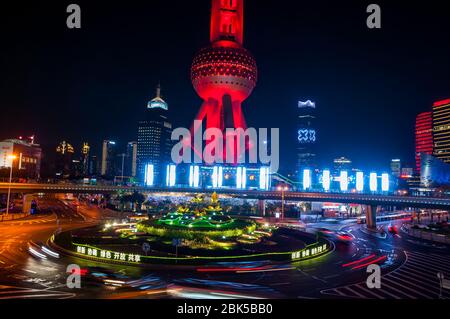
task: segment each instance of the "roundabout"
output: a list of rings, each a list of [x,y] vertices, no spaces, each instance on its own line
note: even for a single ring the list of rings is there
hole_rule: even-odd
[[[141,218],[137,221],[132,218],[127,221],[82,229],[76,231],[60,233],[52,238],[52,244],[63,253],[87,259],[109,263],[122,263],[143,266],[171,265],[176,266],[213,266],[221,263],[250,262],[281,263],[292,262],[314,258],[327,254],[334,247],[327,239],[316,239],[316,236],[291,229],[277,227],[261,223],[254,219],[246,219],[223,213],[217,194],[213,193],[209,199],[199,196],[184,204],[178,206],[176,210],[157,217]]]

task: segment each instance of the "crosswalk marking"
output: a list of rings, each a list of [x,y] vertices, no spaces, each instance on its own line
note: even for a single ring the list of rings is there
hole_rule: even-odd
[[[450,257],[442,256],[443,255],[431,254],[426,254],[419,252],[410,252],[410,254],[418,256],[422,256],[428,259],[430,256],[435,259],[437,260],[441,260],[445,262],[450,262]]]
[[[398,278],[395,278],[396,282],[391,279],[385,277],[384,279],[383,277],[383,282],[388,281],[390,284],[391,285],[400,287],[407,291],[412,291],[411,295],[407,294],[399,290],[397,290],[397,291],[406,295],[412,299],[417,299],[413,296],[412,295],[415,294],[419,295],[425,298],[428,298],[428,295],[426,295],[420,292],[415,290],[411,290],[411,287],[408,287],[398,282],[399,281]]]
[[[431,265],[436,268],[440,269],[445,272],[448,271],[448,268],[442,266],[442,263],[437,264],[428,260],[423,260],[423,259],[416,256],[414,256],[414,260],[410,263],[422,265],[425,267],[429,267]]]
[[[340,297],[368,299],[369,298],[384,299],[388,298],[401,299],[435,299],[439,297],[440,288],[437,276],[437,272],[443,272],[446,277],[450,277],[450,258],[433,254],[428,255],[423,253],[413,252],[405,252],[407,256],[405,263],[395,270],[384,275],[381,279],[381,289],[368,289],[364,282],[349,285],[321,291],[322,294],[334,295]],[[443,289],[442,294],[443,299],[450,299],[450,291]]]
[[[369,289],[365,287],[361,284],[357,284],[356,286],[362,290],[371,294],[375,296],[376,298],[381,299],[385,299],[384,297],[380,295],[375,293],[373,289]]]
[[[344,287],[346,288],[343,288],[340,290],[345,289],[343,290],[348,290],[354,294],[355,294],[359,297],[365,299],[367,299],[367,297],[365,297],[365,296],[361,294],[349,287]]]
[[[426,290],[431,293],[436,293],[436,292],[422,286],[426,286],[432,289],[440,290],[436,287],[437,282],[432,285],[428,282],[421,281],[407,276],[403,274],[403,271],[399,271],[395,273],[395,278],[405,281],[406,279],[409,282],[413,281],[416,282],[411,284],[418,286],[415,283],[416,283],[423,289]]]
[[[404,295],[411,299],[417,299],[417,298],[398,289],[392,286],[393,285],[386,284],[386,282],[385,278],[383,278],[382,283],[382,287],[386,287],[391,290],[393,290],[401,295],[403,294]]]

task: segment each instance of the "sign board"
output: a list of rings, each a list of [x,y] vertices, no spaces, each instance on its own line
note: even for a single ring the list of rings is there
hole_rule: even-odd
[[[181,246],[182,244],[182,239],[178,238],[174,238],[172,241],[172,245],[175,246]]]
[[[144,244],[143,242],[142,249],[145,254],[146,254],[150,251],[151,247],[150,248],[150,244],[145,242]]]

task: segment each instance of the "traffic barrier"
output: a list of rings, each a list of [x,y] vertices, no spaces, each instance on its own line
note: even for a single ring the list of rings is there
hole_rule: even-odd
[[[434,232],[425,231],[418,229],[412,228],[410,224],[401,229],[403,230],[410,236],[439,243],[450,244],[450,239],[447,235],[432,233]]]

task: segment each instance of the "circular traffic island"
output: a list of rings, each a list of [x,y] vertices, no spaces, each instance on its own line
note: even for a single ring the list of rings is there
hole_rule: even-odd
[[[105,227],[96,227],[60,234],[54,238],[54,243],[67,253],[93,260],[106,262],[148,265],[170,264],[175,265],[215,265],[226,262],[247,262],[251,261],[286,262],[312,258],[320,256],[328,252],[330,248],[329,242],[325,240],[317,240],[315,236],[293,229],[279,228],[250,219],[237,218],[223,213],[218,201],[217,195],[213,194],[209,203],[200,197],[194,198],[191,202],[179,207],[176,211],[165,214],[159,218],[152,218],[135,222],[109,224]]]

